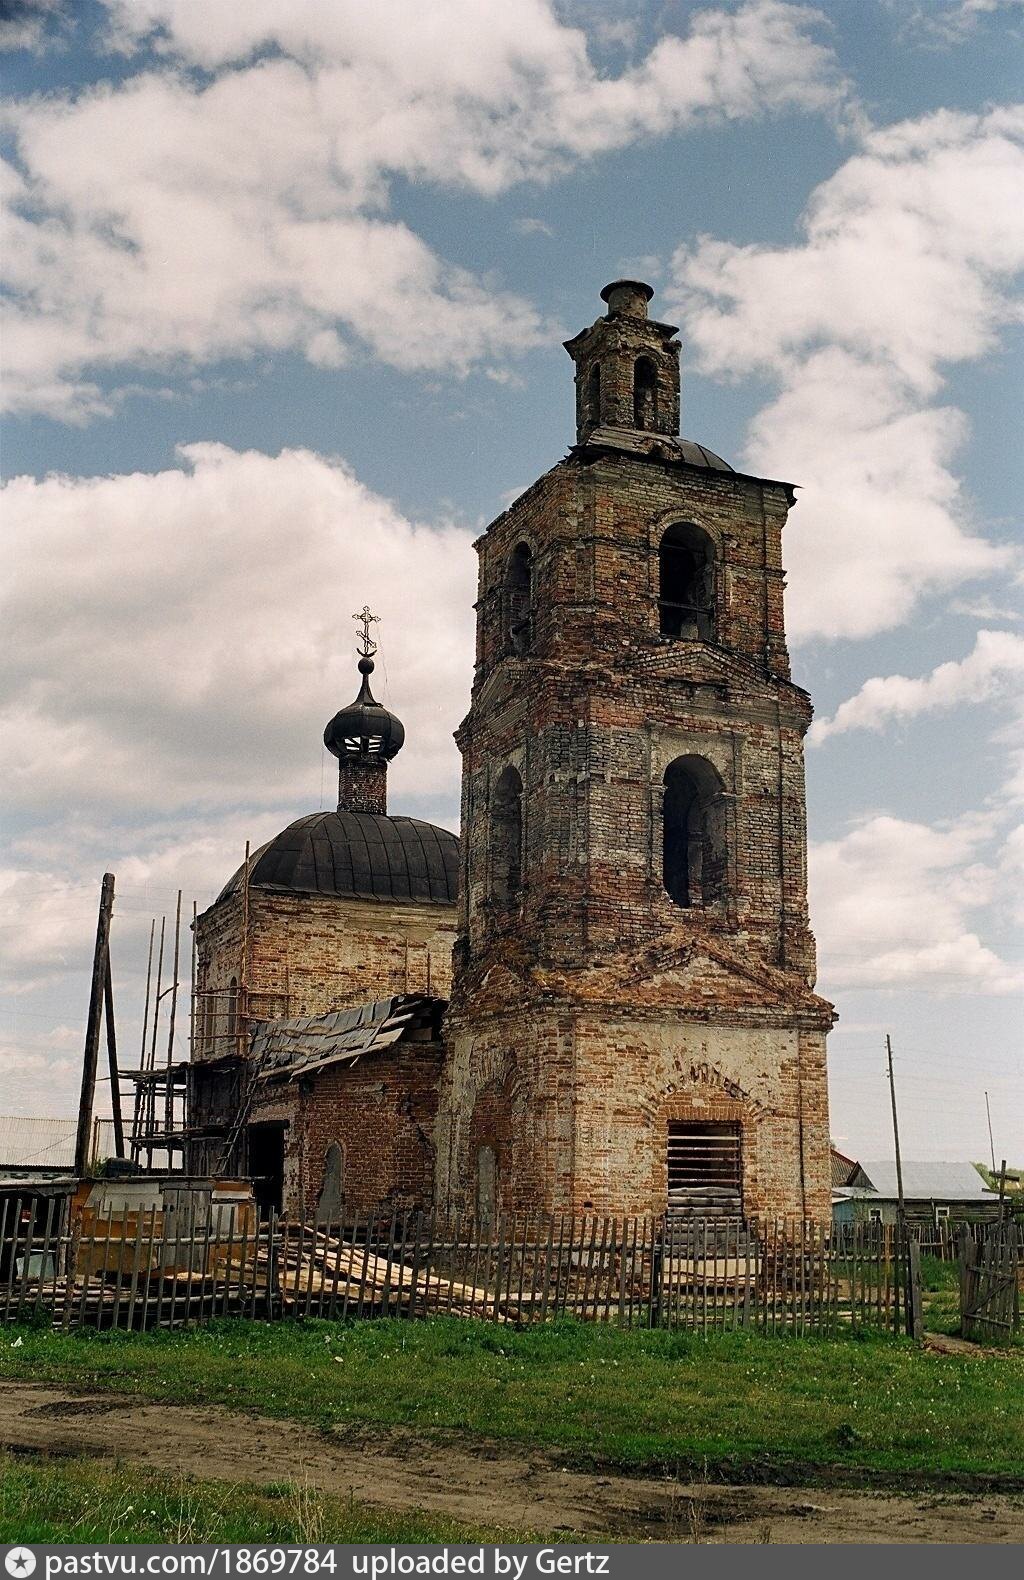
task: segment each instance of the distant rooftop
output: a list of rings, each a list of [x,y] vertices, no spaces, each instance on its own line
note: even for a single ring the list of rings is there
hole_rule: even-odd
[[[909,1161],[902,1164],[904,1195],[906,1199],[922,1200],[991,1200],[992,1194],[971,1162],[919,1162]],[[873,1195],[888,1199],[897,1199],[898,1193],[895,1160],[861,1161],[860,1168],[874,1187],[873,1191],[860,1187],[845,1187],[839,1192],[844,1196],[869,1197]]]
[[[76,1118],[55,1118],[0,1115],[0,1170],[23,1169],[72,1169],[74,1165],[78,1122]],[[98,1158],[112,1155],[114,1148],[112,1120],[96,1119],[93,1123],[93,1151]]]

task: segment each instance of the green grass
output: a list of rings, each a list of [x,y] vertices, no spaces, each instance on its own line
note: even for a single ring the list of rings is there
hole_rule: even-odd
[[[959,1264],[924,1255],[921,1259],[922,1311],[925,1328],[929,1331],[957,1335],[960,1331]]]
[[[0,1455],[0,1543],[154,1542],[163,1543],[417,1543],[510,1542],[536,1540],[535,1533],[507,1529],[473,1528],[451,1518],[419,1512],[407,1515],[328,1497],[309,1485],[290,1483],[255,1488],[109,1467],[87,1459],[60,1462]]]
[[[669,1332],[623,1332],[611,1327],[563,1323],[519,1331],[451,1318],[410,1323],[394,1320],[350,1324],[224,1321],[186,1333],[65,1335],[35,1328],[0,1334],[0,1376],[105,1388],[154,1400],[225,1406],[293,1419],[359,1436],[379,1427],[402,1426],[426,1433],[441,1429],[548,1447],[574,1463],[597,1462],[640,1471],[703,1469],[723,1477],[855,1466],[884,1480],[910,1472],[1003,1475],[1024,1479],[1024,1356],[938,1355],[882,1335],[834,1340],[731,1334],[705,1338]]]

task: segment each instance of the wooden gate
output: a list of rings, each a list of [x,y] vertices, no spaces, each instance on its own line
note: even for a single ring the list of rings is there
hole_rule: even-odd
[[[1020,1328],[1020,1235],[1016,1224],[994,1226],[975,1239],[966,1228],[961,1234],[959,1252],[961,1333],[964,1338],[1006,1341]]]

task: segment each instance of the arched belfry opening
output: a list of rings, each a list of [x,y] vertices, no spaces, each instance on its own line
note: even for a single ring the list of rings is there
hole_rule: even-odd
[[[664,779],[663,828],[663,879],[665,889],[673,903],[682,908],[710,907],[721,903],[725,896],[727,860],[726,801],[723,781],[712,764],[700,756],[684,756],[674,760],[665,771]]]
[[[713,541],[705,531],[692,523],[677,523],[667,527],[659,546],[659,624],[662,634],[691,640],[712,641],[715,636],[715,549]]]
[[[512,552],[507,566],[504,585],[506,627],[511,650],[521,656],[529,652],[532,646],[534,631],[534,562],[532,550],[526,543],[519,543]]]
[[[636,359],[634,367],[633,393],[634,401],[634,426],[638,429],[653,431],[657,429],[657,370],[654,362],[650,357],[642,356]]]
[[[494,903],[499,910],[511,909],[518,905],[522,886],[523,866],[523,786],[521,777],[515,767],[510,765],[503,770],[496,783],[491,798],[491,892]]]
[[[585,420],[591,426],[599,426],[601,422],[601,391],[602,381],[601,366],[599,362],[595,362],[591,369],[587,380],[586,395]]]

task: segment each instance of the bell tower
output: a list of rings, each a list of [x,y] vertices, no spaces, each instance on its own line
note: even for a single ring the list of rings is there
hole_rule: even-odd
[[[710,1197],[738,1215],[765,1212],[822,1218],[830,1211],[825,1043],[833,1009],[814,994],[814,946],[807,915],[803,746],[811,702],[790,677],[783,613],[782,529],[795,497],[791,484],[739,473],[705,446],[679,436],[679,344],[674,327],[649,318],[650,286],[619,280],[602,291],[608,313],[565,344],[576,368],[576,444],[480,537],[477,663],[470,710],[457,735],[463,761],[460,933],[438,1128],[438,1193],[442,1204],[486,1214],[516,1208],[617,1213],[695,1210]]]
[[[606,287],[601,294],[608,305],[608,314],[564,344],[576,365],[577,443],[582,443],[603,428],[675,435],[679,432],[680,399],[679,343],[674,339],[677,328],[648,319],[648,304],[654,293],[649,285],[622,279]]]

